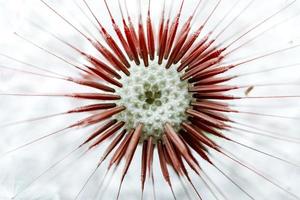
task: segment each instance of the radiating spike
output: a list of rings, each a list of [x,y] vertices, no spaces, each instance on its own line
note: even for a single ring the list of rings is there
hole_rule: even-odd
[[[206,161],[211,164],[212,164],[212,162],[208,156],[204,148],[205,148],[200,140],[196,139],[198,138],[191,134],[186,133],[188,132],[183,131],[182,133],[181,131],[181,136],[186,143],[201,157]]]
[[[115,124],[108,129],[104,131],[99,135],[95,139],[95,140],[89,147],[89,149],[91,149],[97,146],[105,140],[115,134],[124,126],[125,122],[121,122],[123,121],[119,122]]]
[[[176,199],[173,189],[173,188],[170,178],[169,173],[167,168],[167,164],[165,156],[163,152],[163,148],[162,143],[161,141],[158,141],[157,148],[160,164],[161,169],[163,176],[166,181],[172,192],[172,194],[174,198],[175,199]]]
[[[143,124],[140,123],[134,131],[132,135],[131,139],[126,150],[125,157],[125,161],[126,159],[125,165],[123,170],[121,179],[117,196],[117,200],[118,198],[121,190],[122,184],[126,175],[130,165],[133,157],[135,153],[137,146],[141,136],[143,127]]]
[[[133,130],[131,130],[125,137],[116,150],[110,161],[108,168],[108,171],[115,163],[116,167],[125,154],[130,140],[132,138]]]
[[[103,91],[110,92],[114,93],[115,91],[116,90],[104,84],[94,81],[92,81],[81,79],[68,78],[68,80],[76,83],[80,85],[82,85],[98,89]]]
[[[182,0],[181,3],[180,8],[174,20],[171,25],[169,33],[168,40],[166,46],[166,50],[164,56],[165,59],[168,59],[170,53],[173,45],[178,28],[179,24],[179,22],[181,15],[183,7],[185,0]]]
[[[113,27],[120,41],[128,56],[130,60],[133,60],[133,54],[128,44],[119,27],[116,23],[114,18],[109,8],[106,0],[104,0],[105,5],[110,17],[112,24]]]
[[[200,141],[202,142],[206,145],[214,149],[219,150],[219,149],[218,145],[206,136],[201,131],[196,129],[193,125],[190,125],[184,122],[182,124],[183,129],[185,130],[196,138]]]
[[[147,17],[147,39],[150,59],[153,60],[154,60],[155,52],[155,35],[153,27],[153,23],[152,22],[150,10],[151,10],[150,7],[151,6],[150,3],[151,0],[149,0],[148,10]]]
[[[139,13],[138,30],[138,36],[140,51],[141,57],[143,60],[146,67],[149,65],[148,56],[148,50],[146,42],[146,38],[144,28],[142,17],[141,5],[141,1],[139,1]]]
[[[168,123],[164,125],[165,131],[165,132],[167,136],[172,142],[174,145],[180,152],[185,159],[198,174],[200,171],[200,169],[198,165],[194,161],[190,155],[189,151],[188,151],[187,147],[181,139],[177,134],[169,123]]]
[[[178,176],[182,176],[183,174],[181,167],[180,169],[180,164],[179,160],[178,160],[174,149],[171,143],[165,134],[162,137],[162,141],[164,142],[164,146],[166,150],[166,155],[167,153],[169,160],[170,158],[170,162],[173,168],[178,175]]]
[[[100,166],[102,163],[107,157],[115,148],[121,141],[125,135],[127,131],[128,130],[122,130],[113,140],[107,148],[105,152],[103,154],[100,160],[98,165]]]
[[[142,152],[141,165],[141,182],[142,198],[140,199],[143,199],[144,190],[145,182],[147,174],[147,158],[148,160],[147,155],[148,157],[147,152],[148,148],[147,144],[148,146],[148,141],[144,141],[143,144]]]
[[[118,107],[114,107],[116,108],[109,109],[100,113],[98,113],[79,121],[75,124],[78,126],[86,126],[101,122],[102,121],[109,118],[114,115],[120,112],[121,112],[126,109],[124,106],[120,106]]]
[[[104,131],[111,127],[113,125],[117,123],[117,120],[112,120],[110,121],[99,128],[90,135],[81,145],[82,146],[86,144],[95,138],[99,135]]]

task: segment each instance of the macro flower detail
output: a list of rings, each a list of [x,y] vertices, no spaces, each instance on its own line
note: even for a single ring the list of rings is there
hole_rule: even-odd
[[[76,60],[47,49],[34,40],[16,31],[13,36],[71,67],[77,73],[66,75],[50,68],[44,68],[1,53],[1,57],[29,66],[31,70],[0,66],[1,68],[15,72],[76,85],[82,90],[57,93],[24,93],[2,92],[0,96],[35,97],[62,97],[78,101],[81,105],[63,112],[4,124],[1,128],[63,116],[82,115],[81,119],[53,132],[38,137],[5,152],[5,156],[58,135],[69,134],[83,128],[85,133],[76,148],[58,160],[35,178],[13,197],[17,199],[38,180],[77,151],[81,151],[79,159],[99,148],[105,148],[102,155],[98,155],[96,165],[80,186],[73,198],[78,199],[83,195],[89,183],[103,165],[107,163],[106,172],[98,181],[99,185],[94,187],[93,199],[97,199],[105,188],[104,182],[114,180],[118,188],[114,196],[119,199],[129,170],[134,166],[139,165],[139,172],[135,171],[135,179],[140,179],[141,199],[148,199],[146,193],[148,180],[152,186],[151,198],[157,199],[155,184],[156,169],[160,169],[162,177],[174,199],[178,199],[173,181],[174,177],[178,179],[185,191],[185,195],[191,199],[206,199],[206,195],[195,183],[196,178],[201,180],[213,199],[228,199],[226,190],[210,177],[204,166],[214,170],[243,195],[242,199],[258,199],[224,170],[222,161],[218,156],[227,159],[260,178],[289,198],[300,199],[297,194],[273,178],[262,173],[257,167],[247,163],[243,157],[226,146],[231,144],[281,162],[294,168],[299,168],[298,164],[288,158],[253,146],[236,138],[236,133],[245,133],[249,135],[299,144],[299,138],[263,129],[251,122],[245,122],[239,119],[240,115],[296,120],[300,119],[284,115],[245,110],[246,106],[239,102],[255,100],[264,101],[278,99],[283,100],[300,98],[299,94],[265,95],[251,95],[258,88],[291,85],[298,85],[293,83],[238,82],[241,78],[291,67],[297,64],[276,67],[241,73],[240,69],[253,63],[273,56],[282,55],[300,47],[292,42],[282,48],[268,51],[255,55],[247,54],[247,46],[258,39],[289,20],[284,18],[261,30],[264,25],[295,5],[295,1],[286,2],[274,11],[254,21],[240,32],[232,31],[233,27],[240,17],[251,8],[255,1],[235,2],[224,12],[223,5],[225,0],[217,0],[210,2],[204,0],[194,1],[183,0],[171,2],[165,1],[158,2],[138,0],[134,16],[130,9],[131,1],[115,1],[117,8],[112,8],[109,1],[103,0],[102,11],[109,22],[107,27],[90,1],[86,0],[75,1],[76,6],[97,31],[97,36],[82,24],[78,25],[74,23],[48,1],[40,0],[41,4],[62,22],[83,39],[90,49],[78,47],[55,32],[40,24],[31,25],[64,47],[65,52],[72,51],[76,54]],[[161,4],[162,10],[153,14],[153,4]],[[121,170],[120,179],[112,179],[117,170]],[[245,48],[246,51],[234,56]],[[219,12],[223,14],[215,19]],[[190,9],[185,13],[188,5]],[[112,173],[109,180],[108,175]]]
[[[171,69],[167,69],[160,66],[157,62],[153,61],[153,63],[147,67],[139,66],[134,66],[130,68],[131,74],[129,77],[122,77],[121,82],[123,86],[121,89],[116,88],[116,92],[120,95],[121,99],[116,101],[116,104],[125,106],[126,110],[115,117],[120,121],[126,122],[125,126],[129,130],[135,127],[140,123],[144,125],[142,138],[147,139],[150,135],[160,140],[163,133],[163,127],[165,123],[169,123],[173,125],[176,130],[178,130],[180,125],[186,118],[185,112],[191,102],[192,98],[188,91],[188,85],[187,81],[180,81],[180,73],[177,72],[175,68]]]

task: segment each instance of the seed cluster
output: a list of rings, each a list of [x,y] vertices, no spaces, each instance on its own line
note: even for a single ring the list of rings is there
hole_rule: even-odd
[[[154,61],[148,67],[133,65],[130,69],[130,76],[123,75],[121,82],[124,86],[121,88],[115,88],[117,94],[121,96],[121,99],[117,101],[117,104],[125,106],[126,110],[118,114],[116,117],[119,121],[125,121],[127,125],[125,125],[128,130],[135,127],[140,123],[144,124],[143,134],[141,141],[151,136],[157,139],[161,138],[163,131],[163,126],[167,121],[174,126],[174,129],[178,130],[181,122],[186,120],[185,111],[188,107],[192,98],[188,91],[188,85],[187,81],[181,81],[180,79],[181,73],[177,72],[175,66],[167,69],[163,65],[159,65]]]

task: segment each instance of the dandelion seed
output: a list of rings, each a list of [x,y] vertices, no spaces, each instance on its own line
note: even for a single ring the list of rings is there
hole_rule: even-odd
[[[80,0],[69,3],[81,17],[78,21],[66,16],[55,2],[40,0],[38,6],[49,12],[49,17],[54,17],[93,50],[83,47],[79,47],[78,43],[65,38],[60,30],[53,30],[45,25],[31,21],[31,28],[40,32],[59,45],[58,51],[42,44],[39,40],[17,31],[13,34],[15,38],[43,53],[61,64],[51,67],[47,61],[45,66],[20,59],[10,53],[1,53],[0,56],[10,63],[0,66],[1,70],[51,81],[58,85],[59,92],[50,90],[45,92],[1,90],[0,96],[4,98],[37,98],[57,101],[66,99],[77,102],[75,107],[67,109],[62,105],[64,111],[20,120],[5,121],[0,127],[5,130],[9,128],[63,117],[72,119],[63,121],[64,127],[41,134],[39,129],[38,136],[4,151],[1,159],[26,149],[55,140],[59,137],[73,137],[72,143],[67,139],[62,143],[62,148],[71,149],[65,155],[58,151],[56,143],[51,147],[56,149],[54,160],[14,195],[14,199],[21,198],[33,186],[48,175],[54,173],[48,180],[56,178],[92,155],[95,161],[90,167],[88,176],[84,177],[77,186],[76,192],[62,189],[61,199],[103,199],[107,188],[116,188],[110,198],[127,198],[124,192],[130,170],[134,168],[134,176],[129,178],[141,181],[140,186],[133,185],[141,191],[131,197],[137,199],[157,199],[174,198],[205,199],[232,199],[238,196],[242,199],[259,199],[267,197],[268,193],[261,189],[253,190],[256,186],[248,177],[255,177],[276,192],[272,198],[283,198],[300,199],[299,195],[294,188],[290,190],[284,182],[278,181],[275,172],[269,173],[260,169],[262,160],[251,162],[246,156],[254,154],[264,160],[269,160],[299,171],[300,161],[271,150],[273,143],[294,145],[299,146],[300,138],[291,134],[284,134],[276,129],[262,128],[263,123],[271,120],[285,124],[284,120],[298,122],[300,117],[280,113],[280,106],[275,104],[276,110],[270,113],[264,109],[278,100],[285,105],[300,98],[300,93],[284,91],[284,88],[298,88],[299,75],[293,79],[275,80],[266,80],[267,73],[294,68],[300,65],[294,54],[300,46],[297,42],[290,43],[274,48],[266,48],[270,40],[259,40],[268,34],[296,17],[282,18],[283,13],[287,13],[296,5],[296,1],[286,2],[273,9],[266,3],[266,14],[242,21],[247,13],[256,11],[254,5],[259,5],[255,0],[231,2],[225,0],[205,1],[180,0],[174,2],[165,0],[160,2],[138,0],[136,8],[127,0],[110,2],[106,0],[97,3],[86,0]],[[268,59],[282,57],[290,60],[281,65],[273,66],[275,62],[269,63]],[[257,145],[251,142],[255,139],[270,140],[270,151],[263,144]],[[229,173],[226,169],[229,163],[238,166],[246,175],[239,171]],[[261,45],[260,50],[250,54],[251,44],[257,42]],[[158,178],[162,179],[169,192],[157,187]],[[237,27],[237,23],[245,23],[244,28]],[[155,10],[157,4],[161,4],[161,11]],[[257,103],[263,105],[263,109],[259,112]],[[79,175],[81,170],[77,169],[73,175]],[[11,62],[23,67],[12,67]],[[167,193],[168,197],[162,196],[160,192]],[[160,170],[162,177],[157,177]],[[75,115],[81,117],[73,120]],[[100,156],[99,149],[104,150]],[[83,134],[75,134],[82,130]]]

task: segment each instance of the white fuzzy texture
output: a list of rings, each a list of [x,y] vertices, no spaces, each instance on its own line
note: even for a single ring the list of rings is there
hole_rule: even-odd
[[[116,87],[116,93],[121,96],[121,99],[117,101],[117,104],[125,106],[126,110],[116,116],[118,120],[126,122],[126,129],[129,130],[136,127],[140,123],[144,123],[143,136],[146,138],[151,135],[155,137],[160,138],[163,133],[163,127],[165,123],[169,123],[176,129],[178,129],[182,121],[186,120],[186,116],[185,111],[189,105],[192,98],[188,91],[188,85],[187,81],[181,81],[179,77],[183,74],[176,71],[177,66],[173,65],[167,70],[163,62],[160,66],[156,60],[153,60],[147,68],[142,64],[139,66],[133,64],[129,71],[130,71],[130,77],[123,74],[120,81],[124,87],[120,88]],[[153,96],[147,99],[147,95],[148,95]]]

